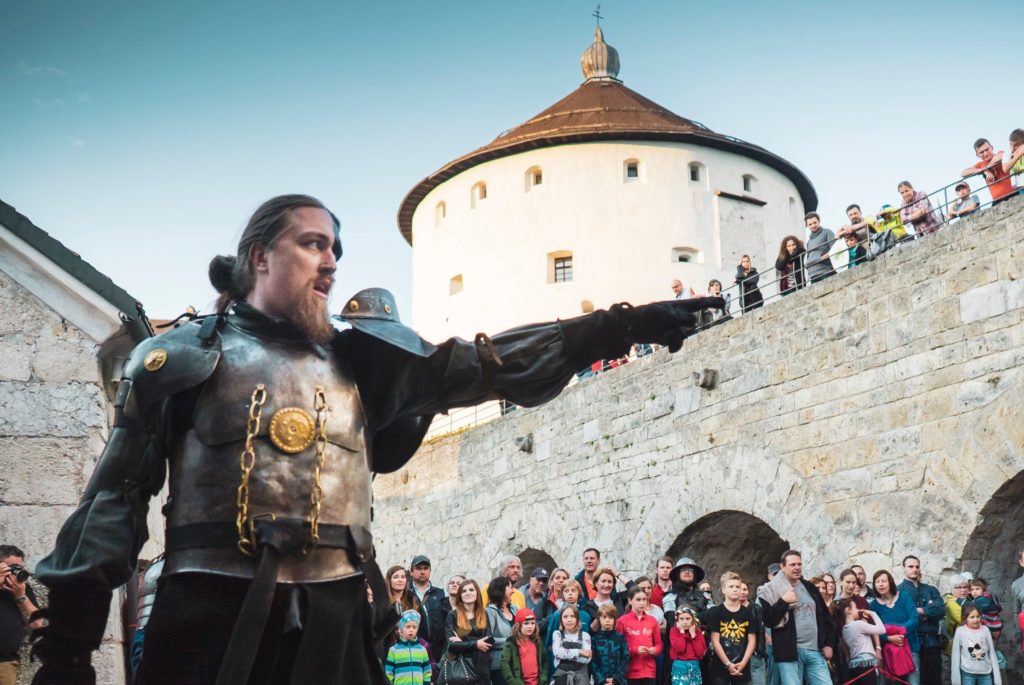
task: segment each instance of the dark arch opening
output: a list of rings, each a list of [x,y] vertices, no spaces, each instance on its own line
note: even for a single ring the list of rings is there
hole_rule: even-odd
[[[718,579],[726,571],[738,572],[749,585],[752,595],[757,586],[767,581],[767,565],[779,561],[781,554],[789,548],[789,543],[781,538],[777,532],[761,519],[745,512],[730,510],[722,510],[705,515],[689,524],[675,539],[665,554],[675,559],[686,556],[691,558],[706,571],[706,578],[711,583],[716,599],[720,601],[721,595]]]
[[[521,583],[527,584],[534,570],[539,567],[544,569],[550,573],[557,565],[553,557],[544,551],[533,548],[526,548],[518,554],[523,567],[523,577]]]
[[[1024,470],[1002,485],[980,511],[982,519],[972,532],[966,543],[955,570],[969,572],[986,580],[989,591],[998,597],[1003,607],[1003,631],[997,647],[1006,656],[1008,677],[1004,677],[1004,682],[1024,682],[1024,663],[1019,645],[1013,637],[1017,634],[1011,583],[1022,574],[1019,562],[1024,542]],[[939,588],[942,593],[948,592],[950,588]]]

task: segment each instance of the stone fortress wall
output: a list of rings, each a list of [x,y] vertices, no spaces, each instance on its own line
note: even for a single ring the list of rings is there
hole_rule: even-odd
[[[967,569],[986,578],[1011,612],[1010,581],[1020,573],[1016,558],[1024,539],[1024,200],[1018,199],[943,229],[930,238],[902,246],[869,263],[693,337],[673,356],[664,351],[574,386],[553,402],[425,445],[404,470],[375,479],[375,531],[380,564],[407,563],[415,553],[432,558],[437,582],[452,571],[487,580],[502,553],[520,553],[526,566],[556,560],[577,569],[583,548],[600,547],[605,560],[630,573],[649,572],[658,555],[686,553],[704,564],[712,578],[731,567],[758,583],[767,564],[789,545],[803,551],[808,575],[860,562],[870,571],[896,567],[909,552],[920,556],[927,581],[947,592],[951,573]],[[701,389],[691,375],[706,368],[719,371],[717,388]],[[1003,652],[1014,655],[1011,629],[1004,631]],[[521,449],[516,439],[532,437],[530,449]]]

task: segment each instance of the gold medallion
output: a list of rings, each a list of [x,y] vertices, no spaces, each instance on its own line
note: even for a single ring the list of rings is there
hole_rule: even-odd
[[[163,349],[154,349],[147,354],[143,363],[145,369],[151,372],[157,371],[163,367],[167,359],[167,352]]]
[[[303,451],[313,444],[315,437],[315,422],[312,416],[306,411],[297,407],[288,407],[277,411],[271,419],[269,426],[269,436],[273,444],[285,453],[293,454]]]

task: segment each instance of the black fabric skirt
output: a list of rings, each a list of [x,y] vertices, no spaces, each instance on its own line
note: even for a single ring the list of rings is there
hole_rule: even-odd
[[[370,685],[386,685],[387,680],[371,643],[371,610],[362,576],[338,581],[298,585],[278,585],[248,683],[252,685],[339,685],[343,683],[366,683]],[[250,581],[211,574],[185,573],[162,578],[145,634],[142,662],[134,685],[201,685],[214,682]]]

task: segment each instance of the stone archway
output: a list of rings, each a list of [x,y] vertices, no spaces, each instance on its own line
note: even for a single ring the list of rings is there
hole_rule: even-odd
[[[760,518],[744,512],[732,510],[719,510],[705,515],[689,524],[676,538],[665,554],[675,559],[687,555],[704,568],[717,598],[721,597],[717,579],[726,571],[734,571],[740,574],[749,585],[752,593],[756,587],[766,581],[767,565],[779,561],[782,552],[789,548],[789,543],[781,538],[778,533]]]
[[[538,567],[545,568],[549,573],[558,566],[553,557],[544,551],[533,548],[527,548],[518,553],[523,567],[523,574],[522,583],[528,584],[529,580],[534,569]]]
[[[1016,618],[1013,614],[1013,598],[1010,585],[1022,572],[1019,561],[1024,539],[1024,470],[998,488],[981,510],[981,520],[972,532],[957,563],[957,569],[970,572],[986,580],[990,591],[999,598],[1003,607],[1002,617],[1004,625],[1002,636],[997,646],[1007,659],[1010,678],[1004,678],[1004,682],[1024,682],[1024,665],[1019,644],[1014,638],[1016,634]],[[944,593],[948,588],[940,588]]]

